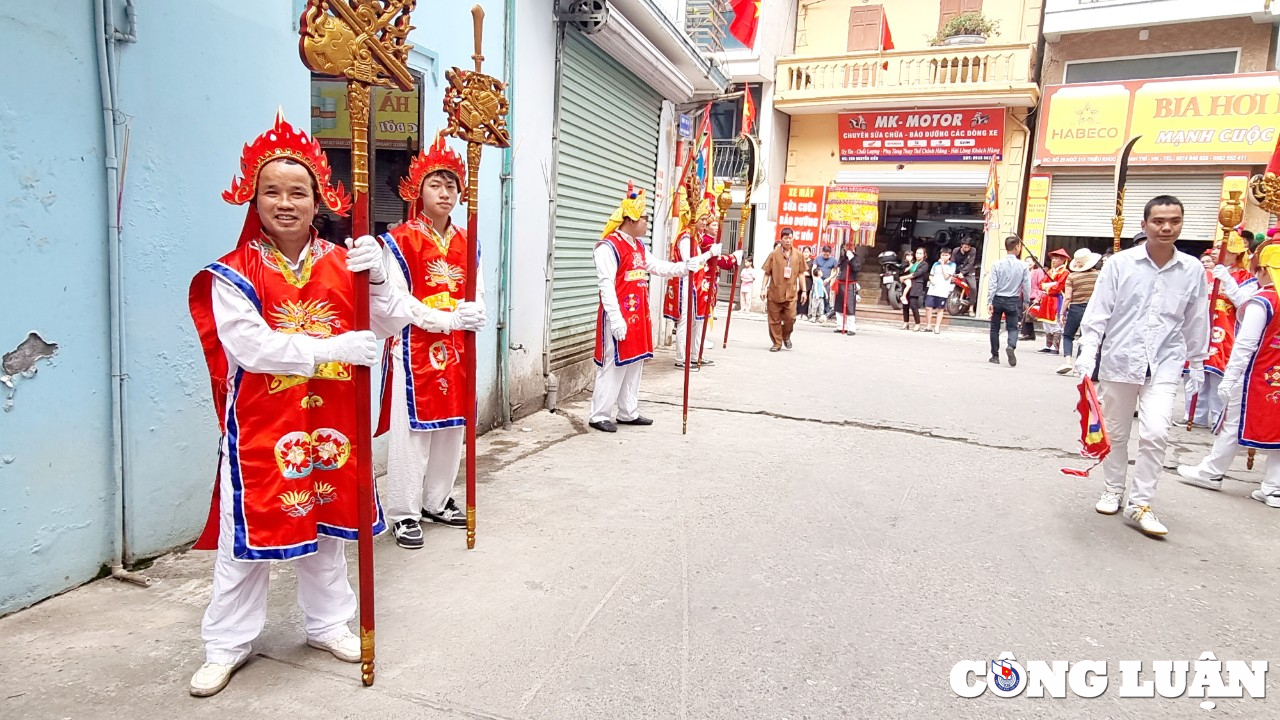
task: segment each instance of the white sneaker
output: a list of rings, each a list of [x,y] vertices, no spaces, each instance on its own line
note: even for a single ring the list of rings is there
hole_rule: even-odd
[[[209,697],[216,694],[226,687],[235,671],[244,664],[248,657],[248,656],[232,664],[204,663],[192,677],[189,686],[189,691],[192,696],[199,697]]]
[[[1119,492],[1105,491],[1095,506],[1095,510],[1099,513],[1107,515],[1113,515],[1119,512],[1120,507],[1121,495]]]
[[[349,630],[345,630],[344,633],[322,642],[308,637],[307,644],[311,647],[327,651],[340,660],[350,663],[357,663],[361,661],[361,648],[359,638]]]
[[[1269,507],[1274,508],[1280,508],[1280,493],[1266,494],[1263,490],[1259,489],[1252,492],[1250,496],[1254,499],[1264,503]]]
[[[1221,490],[1223,480],[1222,476],[1215,477],[1210,475],[1199,465],[1194,466],[1184,465],[1179,465],[1177,471],[1181,482],[1187,484],[1212,490]]]
[[[1141,531],[1151,536],[1165,536],[1168,532],[1167,527],[1162,524],[1154,514],[1149,506],[1131,506],[1125,509],[1125,516],[1136,523]]]

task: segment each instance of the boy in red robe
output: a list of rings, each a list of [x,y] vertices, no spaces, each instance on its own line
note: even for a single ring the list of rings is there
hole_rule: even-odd
[[[410,220],[380,237],[387,251],[386,261],[393,284],[411,294],[429,314],[425,323],[410,325],[389,341],[384,361],[382,404],[378,434],[391,431],[384,489],[385,510],[398,546],[415,550],[425,545],[420,520],[465,529],[466,515],[451,496],[464,446],[466,410],[464,406],[464,332],[479,332],[486,322],[477,246],[450,219],[450,214],[466,192],[466,168],[460,155],[447,147],[443,136],[439,134],[430,149],[412,160],[408,177],[401,181],[400,196],[410,204]],[[477,253],[477,303],[465,302],[468,253]]]
[[[360,642],[348,627],[358,605],[348,578],[343,542],[357,539],[356,482],[356,413],[370,411],[356,406],[352,366],[377,364],[379,335],[393,334],[414,317],[409,302],[386,283],[381,251],[369,235],[341,247],[318,238],[312,226],[319,201],[342,216],[351,208],[350,195],[330,184],[331,170],[320,145],[277,115],[275,125],[243,150],[240,176],[222,196],[232,204],[250,204],[237,248],[197,274],[191,283],[189,304],[209,368],[214,403],[222,432],[219,468],[209,520],[195,549],[216,549],[212,597],[202,623],[206,661],[190,680],[190,694],[203,697],[218,693],[250,655],[251,644],[265,624],[271,560],[293,560],[308,644],[347,662],[360,661]],[[354,331],[353,272],[370,272],[370,317],[374,331]],[[375,507],[375,534],[386,529],[380,510]]]

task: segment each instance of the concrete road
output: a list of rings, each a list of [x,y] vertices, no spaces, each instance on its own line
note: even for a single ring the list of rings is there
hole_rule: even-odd
[[[1194,698],[1121,699],[1119,661],[1194,660],[1207,650],[1224,660],[1278,660],[1280,632],[1269,622],[1280,588],[1274,562],[1280,513],[1248,498],[1261,476],[1239,466],[1220,494],[1184,486],[1165,473],[1154,506],[1172,531],[1166,540],[1147,539],[1124,520],[1092,511],[1102,481],[1063,476],[1060,467],[1079,467],[1074,381],[1052,374],[1057,360],[1023,351],[1018,368],[988,365],[985,335],[957,330],[938,336],[865,323],[854,338],[802,323],[793,350],[772,354],[759,316],[736,317],[731,348],[710,353],[717,363],[694,376],[690,435],[680,435],[680,376],[663,351],[646,368],[642,410],[658,422],[651,428],[623,428],[615,435],[586,431],[582,400],[485,437],[478,547],[468,553],[461,531],[428,527],[426,549],[409,553],[384,538],[378,544],[378,679],[373,689],[359,688],[357,668],[304,646],[289,566],[275,566],[270,619],[250,661],[221,695],[204,701],[188,697],[185,684],[202,659],[198,623],[209,593],[209,553],[163,557],[145,572],[159,581],[150,590],[102,580],[0,620],[0,718],[266,717],[307,712],[326,718],[515,718],[580,719],[1277,717],[1276,700],[1222,700],[1209,712]],[[1112,686],[1099,699],[958,698],[950,688],[950,669],[961,660],[989,661],[1005,650],[1027,660],[1108,660]],[[1206,432],[1175,429],[1169,461],[1199,458],[1211,439]]]

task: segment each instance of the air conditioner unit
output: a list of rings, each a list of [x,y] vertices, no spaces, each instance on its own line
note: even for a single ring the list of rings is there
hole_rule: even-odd
[[[603,29],[608,21],[610,9],[607,0],[561,0],[558,6],[557,16],[559,21],[569,24],[584,34],[589,35],[597,33]]]

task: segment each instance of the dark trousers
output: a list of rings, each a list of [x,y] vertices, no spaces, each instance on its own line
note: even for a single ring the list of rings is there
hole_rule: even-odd
[[[790,340],[796,319],[796,303],[792,301],[776,302],[768,299],[767,304],[768,326],[770,338],[774,347],[781,347],[785,341]]]
[[[903,320],[904,324],[909,322],[909,313],[914,315],[914,321],[918,326],[920,323],[920,310],[923,303],[923,296],[908,295],[908,302],[902,304]]]
[[[992,304],[992,312],[990,320],[990,344],[992,357],[997,357],[999,349],[999,335],[1001,323],[1005,326],[1007,337],[1007,347],[1013,349],[1017,348],[1019,326],[1022,318],[1023,310],[1021,299],[1016,297],[994,296]]]
[[[1064,323],[1063,342],[1064,357],[1072,359],[1073,341],[1080,328],[1081,323],[1088,303],[1076,303],[1068,306]]]

